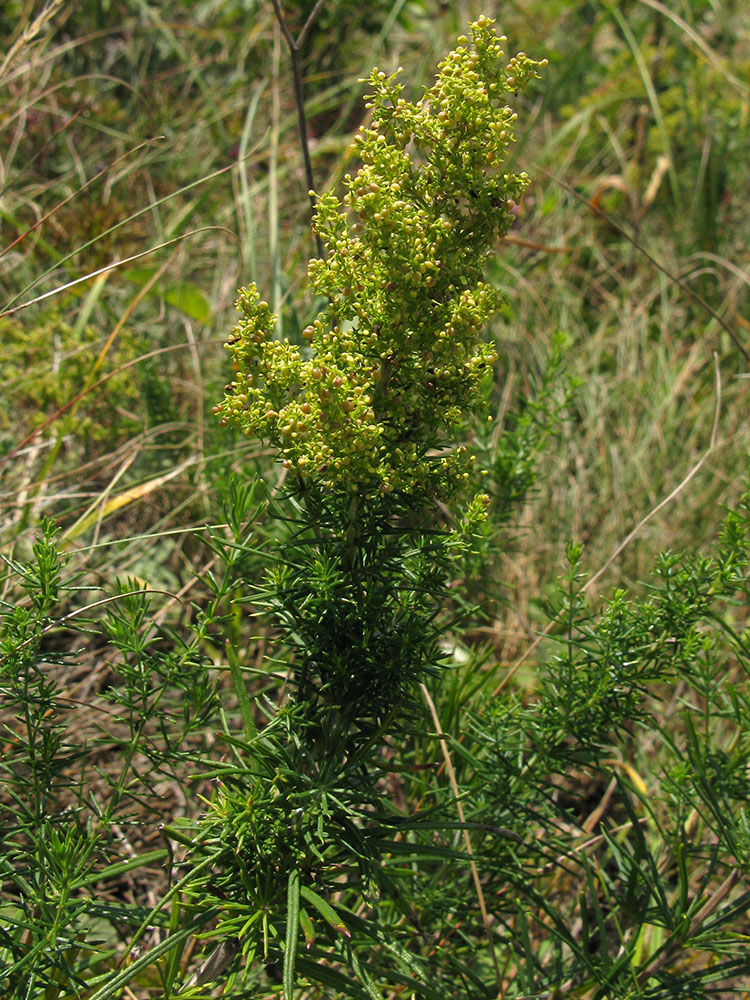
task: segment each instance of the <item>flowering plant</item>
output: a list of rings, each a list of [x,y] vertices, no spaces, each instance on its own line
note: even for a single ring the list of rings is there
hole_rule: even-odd
[[[541,65],[521,53],[504,63],[503,38],[496,35],[491,20],[483,16],[471,26],[472,41],[461,35],[458,46],[440,63],[435,84],[415,104],[404,99],[398,72],[390,76],[375,69],[369,78],[371,121],[354,140],[362,164],[354,176],[346,174],[343,202],[332,192],[319,198],[314,227],[329,250],[327,258],[311,260],[308,274],[314,290],[329,302],[304,332],[308,349],[273,337],[276,318],[253,284],[241,292],[237,305],[242,317],[228,341],[236,375],[216,413],[245,433],[272,442],[284,462],[308,485],[370,497],[394,491],[413,497],[452,499],[468,479],[472,457],[452,442],[452,429],[478,402],[480,385],[495,358],[493,347],[482,340],[482,328],[501,303],[500,293],[481,279],[484,261],[513,222],[512,207],[528,183],[527,175],[503,173],[502,165],[512,144],[515,113],[504,102],[525,85]]]
[[[472,457],[458,441],[461,422],[477,408],[496,353],[481,331],[501,302],[501,294],[483,280],[483,264],[513,220],[512,207],[528,183],[527,175],[502,172],[516,117],[505,100],[530,80],[539,65],[523,54],[504,62],[503,43],[488,18],[480,18],[439,67],[435,84],[415,104],[404,100],[398,77],[375,70],[370,77],[372,118],[354,142],[361,164],[355,175],[346,175],[343,199],[330,192],[318,200],[314,225],[328,255],[309,264],[310,283],[328,303],[304,332],[306,346],[275,337],[276,318],[253,284],[239,293],[240,320],[228,341],[235,375],[215,411],[222,421],[271,444],[289,472],[284,495],[268,502],[278,527],[263,583],[247,581],[256,602],[276,626],[291,697],[272,711],[258,734],[236,661],[233,670],[247,738],[230,782],[228,770],[199,826],[194,852],[211,856],[211,877],[196,884],[201,895],[211,892],[222,914],[213,933],[221,939],[239,939],[246,971],[260,954],[269,962],[274,938],[284,942],[283,981],[285,1000],[291,1000],[298,972],[331,983],[330,974],[297,953],[299,927],[314,953],[313,909],[327,925],[328,948],[316,952],[327,969],[333,954],[350,968],[370,996],[381,996],[356,950],[365,946],[375,955],[391,933],[359,921],[355,911],[389,898],[400,908],[400,882],[410,871],[392,863],[394,837],[403,837],[408,820],[384,802],[384,745],[404,731],[416,686],[444,661],[452,576],[475,544],[490,499],[483,493],[470,496]],[[345,887],[352,892],[345,918],[327,902]],[[424,985],[431,979],[427,967],[409,956],[409,974]],[[228,522],[243,522],[240,490],[231,504]]]

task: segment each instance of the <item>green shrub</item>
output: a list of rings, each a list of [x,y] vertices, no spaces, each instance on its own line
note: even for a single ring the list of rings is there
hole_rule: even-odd
[[[510,225],[527,177],[505,171],[516,117],[505,102],[529,83],[539,65],[521,54],[507,62],[490,20],[481,18],[440,65],[435,83],[417,103],[405,100],[397,75],[371,74],[371,121],[358,138],[359,171],[345,178],[346,195],[320,197],[315,223],[328,255],[310,263],[310,283],[323,305],[297,345],[276,335],[274,314],[253,286],[239,294],[240,320],[228,341],[234,373],[216,410],[220,420],[272,448],[281,472],[277,484],[226,474],[223,519],[202,533],[210,555],[200,574],[206,597],[167,621],[140,580],[122,580],[98,606],[72,571],[48,522],[27,561],[6,557],[0,637],[3,704],[3,801],[0,983],[12,998],[232,997],[471,998],[540,996],[632,1000],[730,996],[747,978],[750,714],[746,692],[750,494],[728,514],[710,553],[663,553],[640,595],[619,589],[599,608],[587,594],[580,544],[568,544],[568,569],[549,601],[535,669],[525,692],[467,632],[482,619],[469,602],[494,580],[496,554],[530,491],[575,388],[564,375],[565,341],[556,336],[539,386],[496,434],[481,429],[496,353],[482,332],[503,298],[484,278],[484,266]],[[96,714],[92,743],[76,740],[77,709]],[[77,630],[83,644],[72,657],[66,633]],[[182,800],[167,814],[164,797]]]

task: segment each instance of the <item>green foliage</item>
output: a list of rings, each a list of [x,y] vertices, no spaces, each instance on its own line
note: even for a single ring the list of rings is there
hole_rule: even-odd
[[[111,447],[137,426],[135,418],[123,421],[121,426],[115,427],[111,414],[111,400],[115,399],[125,413],[136,411],[141,397],[133,370],[126,366],[138,356],[139,346],[132,336],[123,332],[114,348],[105,355],[100,333],[92,326],[73,330],[57,313],[39,318],[32,326],[8,318],[0,320],[0,378],[5,388],[0,416],[3,437],[25,425],[27,432],[57,417],[61,436],[70,431],[73,425],[82,442],[105,442]],[[97,384],[92,394],[78,401],[79,393],[106,378],[106,390]]]
[[[531,59],[506,60],[485,17],[412,101],[400,76],[369,75],[371,115],[349,149],[357,77],[397,55],[417,81],[459,26],[452,5],[326,3],[301,53],[314,177],[330,176],[314,222],[328,252],[302,275],[309,248],[293,100],[270,4],[99,0],[88,14],[51,4],[33,25],[28,4],[12,4],[0,126],[5,137],[0,283],[11,303],[146,249],[163,256],[73,286],[61,316],[0,325],[16,356],[6,353],[5,503],[25,514],[0,523],[9,548],[0,580],[0,994],[10,1000],[239,999],[573,997],[589,1000],[723,999],[746,992],[750,862],[748,648],[750,497],[733,503],[715,540],[717,498],[737,497],[748,454],[741,357],[622,239],[623,223],[690,270],[696,235],[713,232],[728,253],[746,180],[740,168],[744,116],[735,0],[686,0],[676,12],[628,1],[618,7],[534,0],[504,13],[504,30],[551,54],[545,92],[529,106]],[[706,446],[714,427],[713,458],[616,566],[617,586],[597,598],[590,573]],[[241,268],[272,289],[267,306],[253,285],[240,294],[241,319],[230,340],[235,369],[219,415],[241,432],[235,439],[202,419],[219,383],[216,341],[227,320]],[[61,434],[39,474],[35,457],[47,438],[19,448],[18,415],[34,430],[72,402],[51,424]],[[119,331],[96,407],[85,394],[104,329]],[[740,255],[723,305],[740,333],[744,290]],[[618,230],[566,195],[572,186],[615,213],[628,198]],[[62,534],[46,521],[32,538],[36,510],[70,511],[87,507]],[[62,342],[77,352],[49,377],[41,359]],[[312,3],[281,4],[297,32]],[[718,412],[709,342],[725,377]],[[170,137],[128,152],[132,134]],[[555,585],[557,560],[569,535],[566,571]],[[667,147],[676,155],[662,178],[657,157]]]
[[[513,516],[519,504],[531,495],[538,480],[540,459],[565,422],[568,406],[580,384],[566,372],[569,343],[565,336],[557,332],[552,339],[549,356],[532,392],[509,418],[504,428],[486,424],[477,428],[477,449],[481,456],[480,463],[488,476],[485,486],[492,503],[493,519],[506,520]]]
[[[27,563],[5,558],[4,590],[16,594],[16,604],[0,603],[0,690],[6,718],[0,763],[4,816],[1,863],[3,883],[0,942],[0,982],[5,996],[51,1000],[81,994],[109,981],[115,942],[123,928],[137,929],[148,911],[141,904],[115,900],[118,880],[151,864],[163,863],[169,853],[164,845],[120,856],[123,828],[139,826],[133,815],[146,809],[152,825],[161,814],[162,802],[153,785],[175,776],[175,767],[193,760],[216,710],[215,682],[207,672],[201,650],[202,631],[198,627],[188,644],[173,632],[169,652],[155,656],[152,618],[146,597],[139,588],[115,596],[107,622],[93,631],[110,634],[116,667],[111,689],[92,701],[98,716],[97,736],[89,743],[78,740],[65,678],[77,665],[75,656],[57,650],[58,642],[83,619],[81,607],[64,614],[61,609],[79,593],[51,522],[45,522]],[[97,766],[98,753],[114,744],[120,749],[115,766],[104,770]],[[164,922],[158,910],[149,918],[161,926]]]
[[[91,869],[97,841],[88,838],[80,805],[64,804],[71,776],[84,754],[70,739],[64,723],[64,707],[51,665],[60,661],[53,652],[43,652],[44,638],[54,621],[54,613],[65,587],[65,560],[57,550],[54,526],[48,522],[33,547],[33,559],[26,565],[5,560],[5,567],[20,580],[22,598],[16,606],[0,603],[0,687],[3,702],[13,708],[18,726],[16,732],[4,732],[0,771],[10,811],[2,833],[2,873],[14,891],[0,905],[3,927],[0,937],[1,980],[10,995],[55,996],[55,985],[76,979],[86,963],[80,932],[85,905],[74,890]]]
[[[459,526],[451,532],[429,526],[429,511],[416,511],[407,503],[394,497],[359,509],[355,502],[342,510],[339,496],[303,504],[294,499],[278,513],[287,526],[276,540],[285,555],[268,572],[266,585],[259,590],[256,601],[271,612],[291,649],[295,650],[293,679],[299,698],[319,714],[326,704],[348,721],[378,720],[409,694],[416,682],[440,660],[439,641],[443,628],[436,620],[445,596],[450,573],[470,545],[487,514],[483,497],[475,499]],[[323,729],[330,724],[321,717]]]
[[[728,513],[713,556],[663,554],[657,560],[648,597],[635,599],[618,590],[600,612],[584,597],[579,546],[569,548],[570,570],[561,587],[552,636],[563,652],[546,658],[538,697],[526,703],[505,698],[474,719],[470,739],[458,751],[473,765],[472,819],[486,817],[518,834],[515,840],[488,838],[482,847],[505,900],[501,917],[503,945],[512,951],[522,990],[613,998],[732,996],[750,972],[742,914],[750,898],[740,887],[749,870],[747,827],[748,702],[743,680],[750,666],[745,631],[732,627],[733,610],[747,599],[750,582],[750,495],[745,495],[737,509]],[[545,923],[554,927],[553,941],[538,937]],[[584,797],[585,789],[598,790],[594,800]]]

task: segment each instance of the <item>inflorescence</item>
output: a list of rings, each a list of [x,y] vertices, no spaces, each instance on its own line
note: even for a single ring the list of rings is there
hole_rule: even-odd
[[[506,105],[507,97],[525,86],[541,64],[521,53],[504,63],[503,42],[486,16],[471,25],[471,42],[461,35],[457,47],[440,64],[435,84],[415,104],[404,100],[398,72],[390,76],[374,69],[369,79],[371,124],[361,128],[354,145],[362,165],[354,176],[346,174],[343,202],[332,192],[319,198],[314,226],[328,249],[328,257],[310,261],[309,276],[313,289],[329,303],[304,331],[307,348],[273,336],[276,318],[253,284],[241,291],[237,304],[241,317],[227,344],[233,359],[234,378],[216,412],[222,420],[276,447],[283,462],[305,482],[371,496],[390,492],[447,498],[456,494],[468,478],[472,458],[451,440],[457,422],[477,404],[481,383],[495,358],[494,348],[482,340],[482,328],[499,307],[502,295],[482,280],[484,261],[513,221],[512,209],[528,183],[527,175],[503,173],[502,166],[514,137],[515,113]]]

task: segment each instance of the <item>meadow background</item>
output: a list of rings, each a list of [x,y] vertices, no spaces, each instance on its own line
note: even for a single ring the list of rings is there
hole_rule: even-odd
[[[33,557],[42,517],[56,521],[65,579],[40,651],[56,683],[54,756],[71,754],[55,806],[39,803],[46,815],[92,801],[128,800],[99,860],[99,899],[144,915],[170,884],[162,826],[199,812],[211,778],[193,780],[196,760],[221,759],[213,717],[196,707],[179,745],[183,757],[164,771],[145,754],[138,795],[121,776],[135,707],[110,695],[118,688],[117,655],[101,628],[118,577],[152,592],[146,615],[158,625],[161,644],[178,643],[217,597],[209,582],[219,556],[203,539],[223,525],[231,481],[260,476],[274,492],[285,475],[264,447],[221,428],[212,414],[230,374],[224,343],[233,324],[236,290],[253,279],[280,316],[283,333],[295,342],[320,307],[306,287],[306,263],[315,252],[289,53],[270,4],[244,0],[90,0],[86,4],[9,1],[0,9],[0,546],[0,596],[8,608],[27,601],[17,567]],[[519,134],[510,168],[527,171],[533,181],[487,275],[507,298],[489,332],[499,350],[487,440],[473,441],[480,450],[517,425],[540,389],[557,334],[566,335],[556,376],[561,407],[540,440],[528,490],[478,571],[472,599],[483,605],[454,652],[452,679],[434,692],[443,730],[460,735],[463,711],[482,708],[502,684],[522,699],[533,694],[545,627],[570,538],[583,543],[582,567],[595,603],[618,587],[642,597],[657,552],[712,549],[726,508],[742,495],[750,445],[750,25],[744,0],[520,0],[504,3],[326,0],[300,54],[314,187],[328,191],[356,164],[351,138],[365,115],[362,80],[376,64],[388,72],[402,65],[407,92],[416,97],[472,17],[495,16],[511,51],[550,61],[541,78],[518,102]],[[258,674],[253,693],[276,690],[260,668],[274,636],[243,607],[200,636],[229,717],[237,713],[224,646],[227,637]],[[15,701],[0,710],[8,788],[27,775]],[[114,964],[128,952],[133,918],[101,911],[99,929]],[[8,836],[1,907],[17,916],[18,865],[28,846]],[[299,32],[313,4],[285,2],[289,28]],[[181,713],[185,692],[165,684],[163,718]],[[403,749],[404,760],[441,759],[434,742]],[[146,974],[124,996],[165,996]],[[61,929],[47,913],[35,954]],[[648,784],[648,752],[630,762]],[[735,609],[738,628],[748,610]]]

